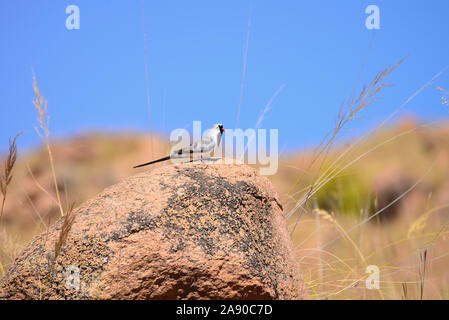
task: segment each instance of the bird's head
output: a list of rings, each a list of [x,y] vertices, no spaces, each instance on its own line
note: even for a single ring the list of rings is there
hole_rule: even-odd
[[[215,124],[212,129],[219,130],[220,134],[221,134],[226,131],[221,123],[217,123],[219,124]]]

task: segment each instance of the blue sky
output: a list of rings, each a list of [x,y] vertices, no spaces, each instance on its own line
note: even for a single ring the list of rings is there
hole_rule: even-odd
[[[279,129],[279,147],[285,151],[310,146],[319,141],[332,127],[341,102],[349,95],[365,60],[366,64],[360,78],[360,82],[369,82],[377,72],[394,64],[404,57],[409,57],[387,80],[396,86],[384,90],[381,100],[364,113],[364,118],[351,124],[350,128],[360,133],[381,121],[403,102],[449,63],[449,1],[337,1],[331,0],[295,1],[151,1],[145,0],[145,23],[153,131],[168,132],[191,125],[193,120],[202,120],[205,127],[221,121],[228,129],[235,126],[239,98],[249,11],[252,6],[251,31],[249,41],[246,78],[239,125],[244,129],[254,126],[261,111],[278,88],[285,83],[285,87],[274,102],[261,127]],[[146,92],[142,14],[142,1],[82,0],[61,1],[45,0],[0,0],[0,109],[0,150],[6,150],[9,136],[24,130],[18,146],[28,148],[40,142],[33,128],[36,124],[36,113],[33,106],[32,73],[34,68],[41,91],[48,100],[51,137],[63,137],[85,130],[116,130],[149,132],[149,119]],[[440,102],[441,95],[434,87],[439,86],[449,88],[449,70],[410,103],[404,110],[426,120],[448,117],[448,110]],[[368,30],[365,26],[365,7],[375,3],[380,9],[380,30]],[[67,5],[77,5],[80,10],[80,30],[66,30]]]

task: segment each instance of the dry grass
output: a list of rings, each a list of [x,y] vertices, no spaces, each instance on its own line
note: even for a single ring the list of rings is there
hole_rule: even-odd
[[[13,139],[9,138],[9,151],[4,164],[4,171],[2,176],[0,176],[0,190],[2,194],[2,202],[0,212],[0,235],[2,247],[6,247],[6,240],[4,239],[6,236],[1,228],[2,226],[4,208],[7,196],[8,188],[12,180],[13,175],[12,174],[17,158],[17,150],[16,141],[17,137],[23,133],[19,132]],[[5,274],[5,269],[2,262],[1,255],[0,256],[0,272],[2,276]]]
[[[0,276],[3,276],[5,273],[11,266],[15,258],[24,248],[21,242],[21,235],[13,232],[15,230],[8,228],[9,229],[3,228],[0,231]]]
[[[420,299],[423,300],[424,294],[425,278],[426,274],[427,256],[427,249],[426,247],[422,253],[420,253],[420,266],[419,270],[420,290]]]
[[[382,207],[370,213],[363,204],[367,202],[362,200],[354,213],[339,210],[330,212],[317,207],[309,212],[305,210],[305,215],[292,235],[311,299],[448,299],[449,295],[447,266],[449,255],[447,251],[449,235],[447,215],[449,206],[447,196],[446,203],[441,203],[445,191],[439,188],[446,185],[439,182],[439,177],[446,177],[449,168],[447,142],[445,131],[441,131],[439,155],[440,161],[435,162],[433,153],[423,153],[423,148],[428,142],[428,136],[433,136],[439,129],[430,130],[428,131],[412,131],[409,135],[404,135],[370,154],[349,173],[345,179],[337,176],[336,180],[344,183],[375,178],[383,166],[387,165],[388,160],[398,162],[408,175],[416,180],[410,180],[408,189],[396,197],[402,206],[409,204],[414,211],[404,208],[397,219],[385,224],[374,223],[366,224],[372,216],[380,212]],[[364,284],[367,275],[364,268],[368,265],[377,265],[380,270],[380,290],[368,290]],[[337,199],[345,198],[345,184],[337,192]],[[323,197],[330,197],[329,192],[325,189],[320,191]],[[288,221],[290,228],[296,223],[293,218]],[[432,171],[428,170],[429,162],[434,163]],[[422,198],[421,203],[416,203],[417,196]],[[320,223],[316,224],[316,215],[320,217]],[[373,148],[368,144],[364,148],[369,150]],[[338,153],[331,155],[331,163],[333,157],[338,157]],[[280,166],[281,173],[288,168]],[[375,139],[385,139],[383,134]],[[433,198],[427,193],[434,193]]]
[[[358,115],[378,99],[376,95],[388,85],[382,81],[403,62],[405,58],[392,67],[379,72],[369,84],[363,86],[358,96],[353,95],[347,101],[343,103],[337,116],[334,129],[325,137],[317,148],[313,157],[308,166],[293,184],[290,188],[285,197],[289,197],[291,193],[304,177],[305,173],[310,172],[314,165],[318,165],[318,169],[314,178],[311,183],[307,188],[307,191],[286,215],[287,220],[298,212],[296,220],[291,231],[292,234],[295,230],[310,198],[321,188],[341,173],[338,163],[335,162],[327,169],[322,172],[328,154],[342,129],[350,122],[358,119]],[[336,161],[340,160],[348,152],[344,152]]]
[[[60,253],[62,247],[66,240],[75,220],[75,216],[73,210],[75,206],[75,203],[72,203],[68,209],[64,217],[63,223],[56,242],[55,241],[55,245],[53,261],[57,261],[56,260]]]
[[[449,299],[449,294],[446,282],[447,274],[444,254],[439,256],[433,255],[430,259],[428,255],[419,254],[422,246],[417,243],[427,238],[429,231],[410,241],[402,237],[402,232],[398,237],[393,236],[391,241],[387,240],[389,236],[388,227],[368,225],[360,236],[350,235],[351,240],[344,238],[331,247],[324,249],[316,250],[319,245],[317,234],[304,241],[310,234],[316,231],[311,218],[302,221],[300,230],[296,231],[292,239],[298,244],[296,251],[299,257],[307,257],[301,261],[301,265],[306,285],[311,299]],[[367,276],[365,269],[367,265],[375,265],[379,267],[380,273],[380,285],[379,290],[369,290],[364,283]],[[335,237],[336,233],[332,230],[334,222],[326,221],[321,221],[320,228],[321,237],[327,239]],[[447,241],[442,241],[431,246],[437,251],[443,250],[447,245]],[[339,218],[342,228],[348,228],[353,222]],[[433,274],[430,278],[427,267],[428,263],[433,263]],[[393,229],[397,232],[402,230],[395,225]],[[420,262],[415,262],[418,256]],[[309,256],[309,252],[315,252]]]
[[[33,71],[33,87],[36,97],[34,98],[33,103],[39,115],[38,120],[40,128],[35,128],[46,148],[50,162],[50,166],[55,190],[57,204],[60,211],[60,215],[64,217],[63,223],[57,240],[55,243],[54,254],[49,260],[49,276],[51,276],[54,264],[60,253],[62,247],[66,240],[74,222],[75,216],[73,213],[74,206],[74,202],[70,205],[64,216],[62,205],[56,174],[52,151],[51,150],[49,140],[49,117],[47,114],[47,101],[41,94]],[[43,190],[47,195],[51,194],[41,186],[34,177],[31,170],[28,168],[29,172],[33,179],[42,191]]]
[[[407,287],[407,283],[403,282],[402,285],[403,297],[402,295],[403,299],[402,297],[403,300],[407,300],[408,296],[407,295],[408,290]]]
[[[53,180],[58,206],[60,211],[60,215],[63,216],[64,214],[63,208],[60,195],[57,181],[53,156],[50,146],[49,137],[49,117],[47,114],[47,101],[41,94],[39,88],[37,84],[36,78],[33,71],[33,88],[36,96],[33,103],[39,115],[38,120],[40,128],[35,127],[36,132],[37,132],[45,146],[49,157],[50,164]]]
[[[50,192],[41,185],[34,176],[29,166],[27,165],[28,172],[40,190],[48,196],[57,204],[61,216],[64,216],[63,224],[54,248],[54,252],[53,256],[49,258],[49,275],[56,260],[74,222],[74,214],[73,216],[74,202],[68,209],[65,217],[62,204],[56,176],[53,154],[50,147],[49,136],[49,117],[47,114],[47,101],[41,94],[33,71],[33,88],[36,96],[33,100],[33,104],[38,113],[38,118],[39,128],[35,127],[36,131],[44,144],[50,161],[50,168],[56,196],[56,200]],[[0,227],[1,225],[8,187],[12,180],[12,172],[17,159],[17,151],[16,140],[22,132],[13,137],[15,138],[10,140],[9,152],[5,162],[4,173],[1,177],[1,191],[3,196],[0,214]],[[17,253],[17,246],[11,245],[7,246],[11,239],[5,231],[0,229],[2,246],[0,252],[0,271],[3,276],[6,272],[3,264],[4,256],[8,256],[8,261],[13,261]],[[34,233],[38,232],[42,226],[48,228],[49,223],[45,223],[39,211],[26,193],[26,197],[39,219],[40,224],[37,225]],[[15,243],[20,243],[19,239],[15,239]]]
[[[52,277],[55,264],[57,259],[61,252],[63,246],[67,239],[67,238],[75,220],[75,215],[73,210],[74,208],[74,203],[72,203],[66,212],[63,218],[63,222],[56,241],[55,242],[53,255],[49,254],[47,255],[48,271],[46,282],[48,284]],[[47,236],[48,234],[48,227],[47,229]],[[45,286],[43,290],[45,293]]]
[[[438,90],[444,94],[441,97],[441,103],[446,106],[449,106],[449,91],[444,89],[440,87],[437,87],[437,91]]]
[[[350,121],[358,119],[359,114],[378,99],[377,94],[388,85],[382,82],[401,62],[379,73],[368,86],[364,86],[357,98],[350,98],[338,115],[335,127],[323,140],[304,166],[294,168],[300,171],[299,177],[290,184],[283,197],[284,202],[289,210],[286,216],[311,299],[409,299],[430,298],[449,299],[449,287],[444,285],[448,275],[444,267],[444,259],[449,256],[444,250],[448,239],[447,223],[443,215],[449,206],[446,202],[423,207],[420,216],[403,216],[392,224],[380,225],[366,223],[395,204],[408,201],[409,195],[414,193],[420,184],[432,185],[433,191],[437,191],[438,171],[444,175],[448,169],[444,157],[437,161],[433,152],[424,151],[431,164],[422,162],[423,149],[407,151],[404,146],[419,146],[415,136],[420,137],[422,129],[428,129],[437,124],[418,125],[386,137],[384,133],[371,147],[371,141],[378,134],[373,132],[361,137],[341,151],[330,151],[339,133]],[[403,166],[403,170],[413,179],[406,190],[399,194],[385,207],[371,211],[371,194],[376,205],[376,196],[368,185],[369,193],[362,193],[367,187],[361,183],[370,175],[374,178],[381,165],[391,158],[391,153],[399,158],[402,166],[411,161],[411,167]],[[333,198],[324,187],[334,180],[338,188],[329,190],[337,193],[337,200],[354,201],[355,212],[344,212],[342,206],[336,206],[338,212],[329,212],[320,207],[310,210],[306,204],[316,197]],[[363,284],[367,277],[365,270],[368,265],[379,266],[381,280],[379,290],[370,290]],[[419,89],[375,129],[381,127],[444,72],[445,68]],[[440,265],[434,269],[430,278],[425,266],[431,262]],[[384,154],[391,144],[395,146],[388,156]],[[355,189],[359,194],[353,192],[348,183],[355,184]],[[320,217],[318,224],[312,214]],[[428,248],[436,254],[428,255]],[[352,172],[348,171],[348,167],[354,167]],[[421,263],[414,262],[417,256]],[[417,174],[423,168],[424,173]],[[423,141],[425,148],[428,141]],[[305,214],[308,218],[300,219]]]
[[[12,178],[12,172],[17,159],[17,153],[16,138],[24,132],[19,132],[11,141],[11,137],[9,140],[9,150],[4,166],[4,172],[0,179],[0,190],[2,194],[2,201],[0,213],[0,228],[2,224],[2,220],[4,209],[4,205],[5,205],[8,187],[11,182]]]

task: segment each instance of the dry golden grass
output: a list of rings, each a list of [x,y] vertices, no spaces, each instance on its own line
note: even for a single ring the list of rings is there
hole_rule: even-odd
[[[34,72],[33,73],[33,88],[36,96],[33,103],[39,115],[38,120],[40,128],[35,127],[36,131],[40,137],[45,146],[48,153],[55,191],[60,212],[61,216],[64,214],[57,181],[53,156],[50,146],[49,137],[49,117],[47,114],[47,101],[41,94],[39,90]]]
[[[406,228],[401,229],[398,222],[389,227],[374,225],[368,225],[359,233],[348,233],[350,240],[346,237],[341,237],[335,242],[330,245],[322,247],[322,243],[328,243],[334,239],[339,237],[340,233],[335,226],[335,222],[321,219],[319,226],[313,218],[302,220],[300,227],[293,236],[308,290],[310,299],[399,299],[403,298],[414,299],[449,299],[449,293],[447,283],[447,265],[449,256],[447,252],[447,240],[440,239],[434,242],[429,240],[436,235],[430,228],[424,233],[411,239],[404,237]],[[365,268],[369,265],[379,266],[380,274],[380,285],[379,290],[369,290],[365,284],[368,275]],[[339,225],[348,230],[358,220],[339,218]],[[420,252],[429,252],[425,256]],[[431,267],[426,270],[425,265]]]
[[[336,203],[331,212],[316,205],[311,209],[306,209],[298,225],[294,216],[288,220],[288,226],[291,230],[297,224],[292,236],[304,275],[311,299],[449,299],[449,291],[447,266],[449,262],[448,244],[449,240],[449,181],[447,181],[449,166],[449,140],[447,136],[447,126],[421,129],[419,124],[407,124],[406,128],[384,131],[366,141],[359,152],[363,154],[374,145],[382,144],[380,148],[368,154],[349,171],[335,179],[340,188],[328,190],[324,188],[316,193],[318,197],[335,198]],[[396,196],[401,204],[399,215],[387,223],[376,223],[376,219],[366,220],[383,209],[366,206],[369,201],[367,194],[362,192],[391,163],[399,164],[398,170],[404,170],[408,178],[407,190]],[[288,186],[295,181],[290,172],[297,171],[301,174],[307,166],[307,161],[294,170],[289,160],[280,166],[278,174],[283,177],[282,183],[274,177],[273,181],[278,190],[288,191]],[[368,275],[365,268],[369,265],[377,265],[380,271],[380,290],[368,290],[365,284]],[[349,199],[344,193],[349,193],[353,198],[362,197],[362,201],[355,201],[353,212],[343,211],[338,204],[338,199]],[[356,183],[359,194],[352,193],[349,183]],[[329,155],[329,162],[338,157],[339,151]],[[298,188],[303,189],[311,184],[307,179]],[[286,208],[293,208],[296,203],[287,200]],[[312,179],[315,173],[311,171],[308,179]],[[426,150],[430,143],[432,151]],[[337,192],[336,197],[328,192]],[[411,132],[410,125],[416,129]],[[391,140],[390,136],[399,136]],[[389,143],[381,144],[387,139]],[[404,131],[410,133],[401,135]]]
[[[55,245],[53,261],[56,261],[57,257],[58,257],[62,247],[66,240],[74,222],[75,218],[75,216],[73,212],[75,204],[73,202],[67,211],[65,216],[64,217],[63,223],[57,240],[55,243]]]
[[[0,190],[2,194],[2,202],[0,212],[0,226],[1,228],[3,214],[4,210],[4,206],[6,201],[8,187],[12,180],[12,172],[17,159],[17,150],[16,141],[17,137],[23,133],[19,132],[14,138],[9,140],[9,151],[4,164],[4,172],[2,176],[0,176]]]
[[[6,201],[8,188],[12,180],[13,175],[12,174],[17,158],[17,151],[16,140],[23,132],[19,132],[11,141],[11,137],[9,140],[9,151],[4,164],[4,172],[2,176],[0,176],[0,190],[2,194],[2,202],[0,212],[0,236],[2,247],[6,247],[7,241],[6,236],[1,228],[2,226],[4,208]],[[0,272],[2,276],[5,274],[5,269],[2,262],[1,255],[0,256]]]
[[[341,129],[350,121],[357,119],[359,113],[377,100],[376,94],[387,85],[381,81],[402,62],[378,74],[369,86],[364,86],[357,98],[350,97],[345,109],[338,114],[336,125],[313,153],[302,157],[307,160],[300,165],[286,165],[278,174],[284,177],[283,181],[273,178],[274,184],[289,185],[279,187],[287,210],[286,216],[311,299],[419,299],[428,298],[445,299],[449,298],[447,265],[449,254],[445,249],[447,243],[447,218],[449,199],[441,190],[449,188],[445,183],[449,167],[448,141],[442,134],[438,141],[425,132],[437,124],[412,124],[396,132],[387,128],[371,132],[359,138],[348,146],[336,151],[331,150]],[[375,179],[390,162],[398,167],[397,180],[401,180],[401,174],[407,175],[407,182],[402,182],[406,187],[391,198],[385,207],[379,208],[374,183]],[[376,290],[369,290],[365,284],[368,276],[367,266],[376,265],[380,271],[380,287]],[[390,213],[388,207],[394,208],[399,204],[403,207],[397,218],[388,223],[376,224],[375,220]],[[444,69],[410,97],[380,125],[378,130],[401,109],[443,73]],[[319,199],[327,199],[332,212],[317,205]],[[427,263],[436,265],[431,270],[425,268]],[[298,173],[298,179],[291,178],[295,169]],[[314,210],[310,207],[309,200],[315,200]],[[433,200],[432,193],[438,194],[439,200]],[[420,198],[429,198],[425,204]],[[282,173],[284,169],[291,173]]]

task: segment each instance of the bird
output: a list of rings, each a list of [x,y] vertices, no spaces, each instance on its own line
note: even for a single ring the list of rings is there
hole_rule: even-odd
[[[220,145],[222,134],[226,131],[221,123],[218,123],[213,125],[213,126],[200,141],[193,142],[189,146],[179,149],[172,151],[171,154],[165,157],[145,163],[134,166],[133,168],[138,168],[149,165],[168,160],[175,158],[181,158],[186,155],[191,155],[195,153],[199,153],[201,154],[210,152]]]

